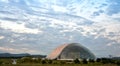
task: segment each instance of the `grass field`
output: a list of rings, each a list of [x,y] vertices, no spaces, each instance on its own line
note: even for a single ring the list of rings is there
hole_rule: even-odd
[[[38,60],[33,60],[29,58],[24,58],[26,59],[18,59],[16,60],[17,64],[12,64],[13,60],[12,62],[12,59],[0,59],[0,66],[120,66],[120,61],[118,60],[119,63],[115,63],[118,61],[116,60],[112,61],[112,63],[109,59],[109,61],[107,60],[103,60],[98,62],[96,61],[92,62],[88,61],[87,63],[83,63],[83,61],[79,62],[81,63],[75,63],[73,60],[71,64],[71,61],[56,60],[51,60],[51,63],[50,60],[44,60],[36,59]]]
[[[1,66],[118,66],[114,64],[15,64],[17,65],[9,64],[4,64],[0,65]]]

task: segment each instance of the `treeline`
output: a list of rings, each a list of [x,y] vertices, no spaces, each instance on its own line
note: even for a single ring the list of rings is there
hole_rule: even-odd
[[[37,58],[28,57],[24,57],[20,59],[15,59],[18,65],[19,64],[31,63],[35,64],[33,63],[44,64],[88,64],[92,63],[95,64],[93,63],[107,64],[115,64],[120,65],[120,60],[116,59],[104,58],[97,58],[96,60],[90,59],[89,60],[85,59],[81,60],[77,59],[71,60],[52,60]],[[10,59],[0,59],[0,64],[12,64],[12,61],[14,60]]]

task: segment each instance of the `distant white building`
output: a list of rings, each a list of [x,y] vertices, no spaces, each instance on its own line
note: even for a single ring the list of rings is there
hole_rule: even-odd
[[[13,63],[12,61],[12,64],[17,64],[16,59],[12,59]]]

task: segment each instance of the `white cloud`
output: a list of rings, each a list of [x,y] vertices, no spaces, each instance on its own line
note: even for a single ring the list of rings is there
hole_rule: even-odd
[[[67,9],[64,7],[55,5],[53,6],[52,7],[55,12],[67,12]]]
[[[10,51],[18,51],[16,49],[10,48],[6,47],[8,48],[4,47],[0,47],[0,50],[8,51],[12,52]]]
[[[9,3],[9,0],[1,0],[2,2]]]
[[[95,22],[91,25],[88,26],[84,25],[79,25],[75,22],[73,21],[69,22],[60,20],[53,19],[49,19],[51,20],[51,24],[48,26],[55,28],[59,28],[60,24],[62,27],[61,26],[62,30],[60,30],[61,33],[68,32],[76,31],[80,32],[83,36],[87,36],[86,37],[90,35],[94,35],[95,38],[100,38],[98,37],[103,36],[108,39],[118,41],[116,42],[120,42],[118,39],[120,38],[120,36],[118,36],[120,32],[119,28],[120,24],[117,22],[116,22],[113,20],[107,18],[106,20],[105,16],[104,14],[103,21],[104,22]],[[110,33],[114,33],[113,37],[111,37]],[[105,31],[100,31],[103,29]],[[102,21],[102,18],[99,19]],[[84,22],[85,21],[81,20],[82,21]]]
[[[119,15],[120,17],[120,12],[119,14],[115,14],[111,16],[108,15],[104,13],[100,14],[99,16],[97,16],[90,20],[92,20],[96,22],[108,23],[112,23],[119,22],[113,18],[120,18]]]
[[[17,33],[27,33],[36,34],[41,33],[43,32],[37,29],[32,29],[25,27],[24,23],[22,24],[17,24],[16,22],[12,22],[4,21],[5,22],[1,21],[0,23],[0,27],[4,29],[7,29]]]
[[[115,42],[110,42],[112,43],[108,43],[107,46],[111,46],[115,44]]]
[[[103,36],[108,39],[118,41],[116,42],[120,42],[119,37],[120,39],[120,32],[119,28],[120,24],[115,22],[101,22],[100,24],[100,22],[95,25],[100,27],[97,28],[99,33],[100,34],[95,35],[98,36],[96,37]],[[104,29],[104,31],[99,31],[102,29]],[[97,27],[93,27],[95,28]],[[112,33],[112,34],[111,35],[111,33]]]
[[[26,48],[19,48],[21,49],[7,47],[0,47],[0,50],[7,52],[14,53],[24,53],[22,52],[27,53],[38,53],[40,51],[35,50],[31,49],[33,50]]]
[[[0,40],[6,38],[4,36],[0,36]]]
[[[24,51],[24,53],[38,53],[38,51],[37,50],[33,50],[32,48],[32,50],[27,48],[22,48],[20,49]]]
[[[71,31],[77,27],[78,25],[74,22],[69,22],[61,20],[53,19],[49,19],[52,21],[50,25],[48,25],[54,28],[59,28],[59,26],[62,26],[63,29],[69,29]]]
[[[93,0],[86,0],[84,1],[80,1],[76,3],[76,2],[70,4],[67,8],[70,9],[69,12],[71,14],[72,14],[84,17],[88,19],[91,19],[91,14],[92,16],[94,12],[99,12],[99,10],[103,10],[104,11],[108,6],[109,5],[104,5],[104,6],[101,4],[107,4],[106,0],[99,1]],[[94,19],[94,18],[93,17],[93,19]]]

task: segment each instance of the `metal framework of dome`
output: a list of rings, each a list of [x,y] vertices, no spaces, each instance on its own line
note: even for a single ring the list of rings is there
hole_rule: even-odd
[[[65,60],[70,60],[71,59],[72,60],[77,58],[80,59],[95,59],[95,55],[89,50],[78,43],[71,43],[69,44],[64,44],[58,47],[54,50],[53,51],[50,55],[47,56],[48,59],[52,59]]]

